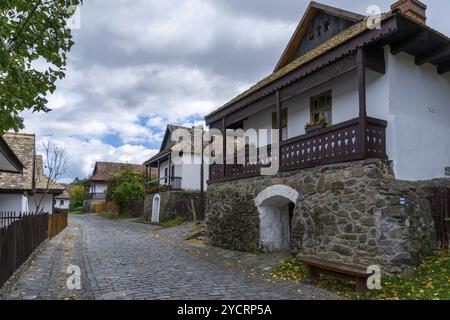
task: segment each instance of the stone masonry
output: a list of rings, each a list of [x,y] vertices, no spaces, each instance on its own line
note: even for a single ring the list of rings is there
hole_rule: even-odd
[[[204,216],[202,213],[200,200],[201,196],[200,192],[177,191],[173,190],[174,191],[167,191],[158,193],[160,197],[160,224],[177,218],[181,218],[186,221],[194,221],[194,210],[195,212],[196,220],[203,220]],[[153,199],[156,194],[150,194],[145,196],[144,209],[144,215],[147,221],[151,221],[153,205]]]
[[[296,203],[291,224],[291,250],[295,253],[364,268],[373,264],[382,266],[384,272],[393,273],[407,272],[425,256],[434,250],[436,235],[427,190],[428,182],[407,182],[397,181],[388,162],[376,159],[322,166],[286,173],[281,173],[274,177],[259,177],[212,184],[208,188],[206,210],[207,235],[210,242],[220,247],[245,251],[256,251],[260,250],[259,235],[259,213],[254,201],[258,194],[268,187],[275,185],[286,185],[298,191],[300,195]]]

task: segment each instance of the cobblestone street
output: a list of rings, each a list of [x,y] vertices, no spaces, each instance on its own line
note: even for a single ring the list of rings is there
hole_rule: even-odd
[[[188,299],[333,299],[338,297],[327,292],[307,285],[286,283],[274,281],[270,282],[258,277],[251,277],[243,271],[228,269],[218,263],[205,259],[155,235],[155,231],[158,227],[127,221],[115,221],[102,219],[94,215],[72,215],[69,219],[69,227],[59,235],[42,246],[36,254],[16,277],[2,289],[1,299]],[[71,264],[81,268],[82,290],[67,290],[66,282],[69,275],[66,270]]]

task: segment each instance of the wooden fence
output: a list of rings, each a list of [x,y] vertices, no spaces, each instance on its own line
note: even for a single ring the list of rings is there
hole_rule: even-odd
[[[67,227],[68,223],[68,214],[64,213],[54,213],[54,214],[48,216],[48,236],[50,239],[54,237],[64,230]]]
[[[34,251],[48,236],[48,220],[49,215],[46,213],[20,213],[9,212],[5,213],[0,213],[0,288],[11,276],[30,256]]]
[[[101,213],[105,212],[110,213],[118,213],[118,207],[114,201],[108,201],[103,203],[93,204],[93,212],[96,213]],[[130,209],[129,215],[133,217],[141,217],[144,213],[144,201],[138,201],[134,203]]]
[[[436,229],[437,241],[437,246],[442,249],[448,249],[450,245],[450,189],[445,187],[431,187],[430,190],[430,197],[434,220]]]

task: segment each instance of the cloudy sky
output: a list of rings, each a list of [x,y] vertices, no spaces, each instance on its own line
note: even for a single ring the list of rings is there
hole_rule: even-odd
[[[49,138],[66,147],[69,169],[62,181],[69,181],[76,177],[83,178],[89,175],[96,161],[114,161],[134,163],[141,163],[157,152],[167,123],[186,125],[202,122],[203,116],[226,102],[245,89],[271,72],[305,10],[309,2],[305,0],[85,0],[81,10],[81,28],[74,31],[75,45],[70,54],[67,77],[58,83],[58,89],[49,99],[53,111],[47,114],[24,113],[26,128],[23,132],[36,133],[39,141]],[[442,0],[424,0],[428,6],[429,25],[450,36],[450,26]],[[364,14],[367,7],[374,4],[386,11],[394,0],[323,0],[328,4]]]

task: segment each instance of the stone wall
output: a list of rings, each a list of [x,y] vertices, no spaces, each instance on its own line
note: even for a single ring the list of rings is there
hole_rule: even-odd
[[[204,215],[201,209],[201,196],[200,192],[172,191],[166,191],[157,194],[160,196],[160,216],[159,222],[162,223],[172,220],[178,217],[186,221],[194,221],[194,210],[197,221],[204,220]],[[145,196],[144,207],[144,215],[147,221],[151,221],[153,203],[153,199],[156,194],[150,194]],[[191,207],[194,206],[194,209]]]
[[[255,197],[267,187],[280,184],[288,186],[298,191],[300,195],[296,203],[291,224],[291,249],[295,253],[360,267],[366,267],[373,264],[382,265],[384,272],[395,273],[406,271],[435,249],[435,231],[426,188],[428,182],[404,182],[396,181],[389,163],[375,159],[355,162],[323,166],[286,173],[281,173],[274,177],[259,177],[212,184],[208,187],[206,211],[207,237],[211,243],[221,247],[246,251],[256,251],[260,249],[259,238],[259,213],[254,201]],[[405,199],[405,204],[401,204],[401,199]]]

